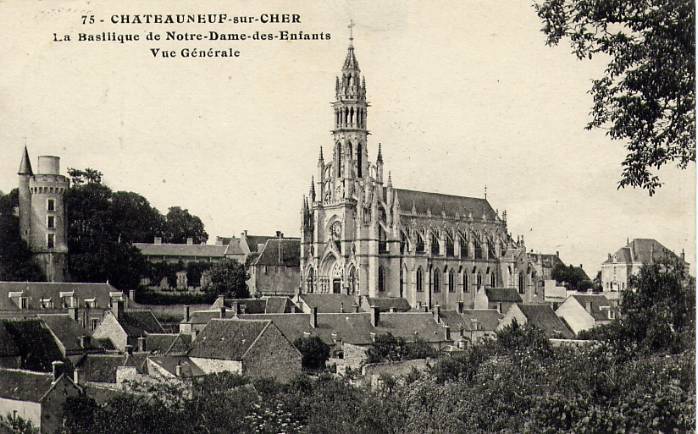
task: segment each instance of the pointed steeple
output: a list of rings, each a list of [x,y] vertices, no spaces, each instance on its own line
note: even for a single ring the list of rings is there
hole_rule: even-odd
[[[18,174],[21,175],[33,175],[33,172],[30,160],[28,153],[27,147],[25,146],[21,162],[20,163]]]
[[[315,177],[311,176],[311,182],[309,191],[309,195],[311,202],[315,202],[316,197],[316,193],[314,184],[314,178]]]
[[[392,189],[392,184],[391,171],[389,171],[389,174],[387,183],[387,187],[391,187]]]
[[[350,33],[348,51],[342,69],[344,71],[354,71],[358,72],[360,71],[358,63],[354,53],[353,39],[353,28],[355,25],[352,19],[348,26]]]
[[[321,145],[320,147],[319,156],[319,161],[324,161],[323,153],[323,149]]]
[[[376,161],[379,162],[383,162],[382,154],[381,143],[379,143],[377,159]]]

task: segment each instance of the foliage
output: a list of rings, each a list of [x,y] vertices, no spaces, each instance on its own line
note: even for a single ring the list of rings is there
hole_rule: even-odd
[[[176,206],[170,208],[166,216],[166,221],[165,226],[164,237],[167,242],[174,243],[186,243],[188,238],[192,238],[194,244],[200,244],[208,241],[208,234],[205,232],[203,224],[199,217],[190,214],[189,210]]]
[[[144,289],[136,291],[135,302],[142,304],[165,305],[188,304],[186,305],[203,304],[210,304],[215,301],[216,295],[211,293],[194,294],[190,293],[182,293],[164,294]]]
[[[21,368],[33,371],[44,372],[52,372],[52,361],[62,360],[65,363],[64,368],[67,372],[72,372],[72,366],[69,360],[63,358],[63,356],[53,337],[40,320],[4,320],[3,324],[12,337],[18,347],[21,358]]]
[[[226,259],[213,265],[210,269],[210,283],[206,289],[209,292],[216,295],[222,294],[234,298],[249,298],[249,291],[247,287],[246,281],[249,277],[244,266],[234,259]]]
[[[413,341],[408,341],[401,337],[396,337],[389,333],[377,335],[374,341],[370,346],[367,353],[367,363],[377,363],[385,361],[397,361],[434,357],[438,354],[430,345],[421,338],[417,338]]]
[[[589,278],[585,271],[580,267],[576,267],[572,265],[566,266],[563,264],[556,264],[551,273],[551,277],[558,282],[566,284],[569,289],[585,291],[593,286],[593,282]]]
[[[317,336],[311,336],[309,337],[299,337],[294,341],[294,345],[302,355],[302,366],[307,369],[312,369],[316,370],[324,368],[326,362],[329,358],[330,354],[330,347]]]
[[[18,434],[37,434],[40,432],[38,427],[34,426],[31,420],[27,420],[19,416],[15,413],[5,415],[4,417],[0,414],[0,431],[8,430],[10,432]]]
[[[19,220],[14,214],[14,210],[18,205],[18,190],[14,189],[9,193],[5,195],[0,194],[0,281],[43,281],[45,278],[40,268],[33,260],[32,253],[25,241],[21,239],[19,227]]]
[[[626,141],[627,153],[618,187],[632,186],[647,189],[651,196],[661,184],[655,171],[674,161],[682,169],[695,159],[695,2],[688,0],[658,0],[651,2],[640,0],[613,1],[605,0],[545,0],[535,5],[536,12],[543,23],[548,45],[556,45],[563,39],[569,39],[574,54],[581,59],[602,55],[608,62],[603,76],[593,81],[591,91],[594,101],[588,128],[603,128],[611,139]]]

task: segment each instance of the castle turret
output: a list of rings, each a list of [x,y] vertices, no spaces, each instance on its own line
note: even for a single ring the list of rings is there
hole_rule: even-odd
[[[31,231],[31,195],[29,186],[31,177],[33,176],[33,171],[27,149],[25,145],[18,172],[19,180],[18,188],[19,198],[19,220],[20,236],[24,241],[29,242]]]

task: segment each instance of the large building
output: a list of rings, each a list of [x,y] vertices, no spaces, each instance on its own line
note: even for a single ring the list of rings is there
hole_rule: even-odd
[[[66,210],[64,204],[64,193],[70,187],[68,178],[60,174],[60,158],[55,156],[38,156],[38,172],[34,174],[28,153],[25,147],[18,173],[19,177],[19,225],[21,237],[28,245],[34,254],[34,258],[44,273],[48,282],[63,282],[66,278],[68,249],[66,233]]]
[[[365,78],[361,74],[354,47],[351,42],[340,75],[335,80],[336,99],[333,103],[334,121],[330,158],[326,161],[321,147],[317,167],[317,178],[312,180],[308,196],[303,198],[301,234],[301,293],[338,293],[372,297],[404,297],[411,305],[444,306],[453,310],[460,299],[470,306],[474,304],[475,294],[489,287],[515,287],[525,302],[538,300],[537,271],[527,256],[523,236],[514,240],[507,230],[506,212],[499,214],[486,199],[408,190],[394,187],[390,174],[385,178],[383,154],[379,144],[375,164],[369,161],[367,117],[368,108]]]

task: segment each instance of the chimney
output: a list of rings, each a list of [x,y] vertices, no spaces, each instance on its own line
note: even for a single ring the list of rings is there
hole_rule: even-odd
[[[131,345],[126,345],[126,352],[128,355],[132,355],[133,353],[133,346]]]
[[[375,342],[376,337],[376,333],[374,332],[370,332],[370,337],[372,342]]]
[[[581,269],[583,269],[583,264],[580,264],[579,267]]]
[[[311,336],[310,332],[306,331],[305,332],[304,330],[303,335],[305,338],[309,338]]]
[[[80,379],[81,381],[80,374],[81,376],[79,368],[74,368],[73,375],[73,381],[76,385],[80,385]]]
[[[68,310],[68,316],[73,320],[77,322],[78,320],[78,308],[74,307],[69,307]]]
[[[159,245],[162,244],[162,237],[158,236],[155,236],[154,239],[154,243],[155,245]]]
[[[52,365],[52,372],[53,382],[57,381],[64,372],[64,363],[61,361],[53,361],[51,365]]]
[[[175,368],[175,374],[177,377],[181,377],[182,375],[182,366],[178,364]]]
[[[190,307],[189,305],[185,305],[184,308],[184,322],[189,322],[190,320]]]
[[[187,245],[193,245],[193,237],[187,237],[186,242]]]
[[[232,304],[233,315],[235,316],[239,315],[241,311],[239,302],[237,301],[233,301]]]
[[[390,307],[389,312],[393,313],[397,312],[396,308],[393,306],[394,307]]]
[[[556,255],[559,259],[560,254],[559,256],[559,251],[556,251]]]
[[[439,306],[438,304],[434,306],[432,311],[434,319],[435,322],[438,323],[440,322],[440,304]]]
[[[138,336],[138,352],[145,352],[146,350],[146,339],[144,336],[140,336],[139,338]]]
[[[310,324],[311,328],[317,328],[318,312],[318,308],[316,307],[312,307],[311,309],[310,320]]]
[[[682,249],[681,254],[680,256],[682,261],[685,262],[685,252],[683,248]]]
[[[124,310],[124,304],[122,300],[117,300],[113,302],[112,303],[111,310],[116,319],[118,319],[121,317]]]
[[[282,232],[277,230],[276,233],[276,238],[283,238],[283,234]]]
[[[223,306],[219,308],[221,309],[220,310],[219,315],[220,319],[225,319],[226,317],[226,308],[227,307]]]
[[[83,335],[79,337],[79,342],[80,348],[85,349],[89,348],[90,346],[91,339],[89,335]]]
[[[457,303],[457,310],[459,314],[463,314],[464,310],[464,301],[460,300]]]
[[[340,302],[340,313],[344,313],[344,306],[343,302]]]
[[[370,307],[371,317],[371,325],[375,327],[377,327],[379,323],[380,319],[380,310],[377,306],[373,305]]]
[[[294,304],[292,304],[290,308],[291,312],[289,313],[296,313],[296,305]]]
[[[450,327],[447,325],[445,326],[444,327],[444,336],[446,341],[450,341],[451,339]]]
[[[128,294],[128,298],[131,302],[135,302],[135,290],[129,290]]]
[[[585,310],[589,313],[593,312],[592,311],[592,302],[590,301],[586,301],[585,304]]]

